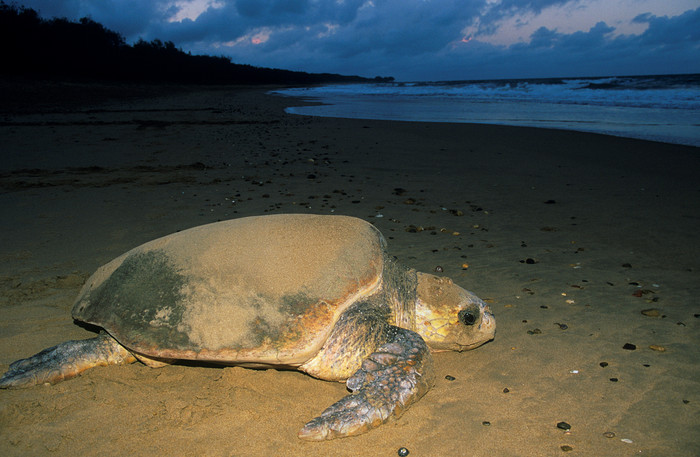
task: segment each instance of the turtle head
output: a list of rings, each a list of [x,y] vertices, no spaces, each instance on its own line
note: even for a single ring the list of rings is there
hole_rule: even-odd
[[[418,272],[418,281],[415,320],[415,329],[435,352],[449,350],[462,351],[475,348],[492,339],[495,333],[495,319],[487,304],[472,293],[454,284],[451,279]]]

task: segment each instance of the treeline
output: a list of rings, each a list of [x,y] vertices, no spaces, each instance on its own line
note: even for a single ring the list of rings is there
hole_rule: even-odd
[[[232,63],[229,58],[197,55],[192,55],[177,48],[173,42],[163,42],[157,39],[150,42],[142,40],[129,46],[121,35],[88,18],[83,18],[76,22],[63,18],[42,19],[35,10],[6,4],[0,1],[0,46],[2,50],[0,65],[0,75],[52,79],[211,84],[304,84],[379,81],[386,82],[394,79],[377,77],[373,79],[324,73],[318,74],[257,67]]]

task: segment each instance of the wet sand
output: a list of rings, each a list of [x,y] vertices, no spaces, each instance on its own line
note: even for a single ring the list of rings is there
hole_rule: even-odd
[[[10,363],[65,340],[93,337],[94,333],[71,322],[70,308],[83,282],[98,267],[127,250],[156,237],[217,220],[273,213],[345,214],[371,221],[386,235],[391,253],[417,270],[444,274],[490,303],[498,324],[495,340],[471,352],[436,354],[436,386],[400,418],[362,436],[321,443],[301,442],[295,435],[306,422],[346,393],[344,384],[320,381],[298,372],[182,365],[153,369],[140,364],[93,369],[74,379],[52,386],[0,391],[0,455],[158,455],[213,456],[264,455],[321,456],[394,455],[405,446],[412,456],[699,455],[700,418],[700,306],[696,295],[700,277],[700,149],[574,132],[496,126],[329,119],[285,115],[288,99],[266,95],[261,89],[227,88],[153,90],[90,89],[55,87],[13,97],[0,112],[0,209],[0,371],[4,372]],[[561,421],[570,424],[569,433],[556,427]]]

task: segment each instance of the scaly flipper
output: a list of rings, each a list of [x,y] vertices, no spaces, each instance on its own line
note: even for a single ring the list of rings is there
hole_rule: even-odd
[[[389,333],[394,333],[389,342],[382,345],[363,362],[361,367],[353,376],[348,379],[346,385],[354,393],[343,398],[329,407],[319,416],[307,423],[297,436],[304,440],[324,440],[361,434],[384,423],[392,416],[397,418],[413,403],[422,397],[433,385],[434,375],[430,350],[421,337],[416,332],[392,326]]]
[[[23,388],[46,383],[53,384],[76,376],[87,369],[97,366],[118,365],[136,362],[136,358],[113,338],[104,332],[97,337],[92,339],[68,341],[46,349],[26,359],[22,359],[12,363],[7,371],[0,379],[0,388]]]

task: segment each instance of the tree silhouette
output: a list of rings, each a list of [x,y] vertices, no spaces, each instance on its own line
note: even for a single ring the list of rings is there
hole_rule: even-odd
[[[228,57],[192,55],[177,48],[173,42],[156,39],[150,42],[141,39],[132,46],[127,44],[121,35],[88,18],[82,18],[77,23],[64,18],[42,19],[34,9],[10,5],[0,1],[0,46],[2,50],[0,57],[0,75],[52,79],[213,84],[308,84],[338,82],[386,82],[394,79],[378,77],[373,79],[324,73],[314,74],[256,67],[232,63]]]

